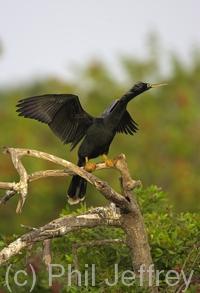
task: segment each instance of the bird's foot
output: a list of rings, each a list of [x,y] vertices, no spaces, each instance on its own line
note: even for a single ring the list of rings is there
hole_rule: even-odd
[[[106,166],[110,167],[114,167],[116,162],[115,163],[115,159],[108,159],[106,155],[104,154],[103,153],[102,157],[106,165]]]
[[[84,168],[87,172],[91,173],[95,171],[96,169],[96,165],[91,163],[86,163],[85,167]]]
[[[89,163],[89,161],[87,157],[86,158],[86,162],[84,168],[87,172],[91,173],[95,171],[96,169],[96,165],[91,163]]]

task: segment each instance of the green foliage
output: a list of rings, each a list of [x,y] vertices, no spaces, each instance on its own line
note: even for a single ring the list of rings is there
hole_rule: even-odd
[[[190,256],[186,263],[184,270],[185,273],[190,274],[193,269],[199,273],[199,268],[196,263],[194,269],[192,265],[197,255],[200,251],[199,247],[200,245],[200,213],[178,213],[174,212],[173,206],[168,204],[165,193],[155,186],[145,189],[145,198],[142,194],[142,188],[137,191],[138,198],[143,214],[143,218],[147,227],[147,231],[151,248],[152,257],[157,270],[164,270],[163,274],[161,274],[161,278],[163,278],[168,270],[175,270],[179,271],[183,266],[189,254]],[[198,261],[199,264],[200,259]]]
[[[37,245],[28,262],[35,268],[37,278],[36,285],[33,292],[107,292],[149,292],[140,285],[139,280],[135,280],[133,285],[132,265],[129,251],[126,245],[114,243],[107,245],[81,246],[82,243],[117,238],[124,239],[125,235],[123,231],[117,228],[105,227],[98,227],[91,229],[83,229],[72,232],[62,238],[54,239],[52,246],[53,258],[52,262],[53,266],[52,271],[52,286],[49,286],[49,272],[45,270],[44,266],[41,259],[41,248]],[[161,272],[159,276],[159,289],[165,290],[162,292],[174,292],[175,286],[168,286],[166,282],[166,275],[169,270],[173,270],[180,275],[181,269],[184,271],[187,281],[192,271],[192,281],[200,274],[200,258],[196,259],[200,251],[199,247],[200,241],[200,213],[175,213],[172,205],[168,205],[167,194],[159,188],[155,186],[151,186],[145,189],[142,187],[135,189],[136,196],[141,209],[146,226],[154,264],[157,271]],[[11,259],[9,263],[0,268],[0,275],[4,277],[9,264],[12,264],[12,268],[9,274],[9,281],[12,285],[13,292],[27,292],[27,288],[30,288],[32,283],[30,267],[24,263],[25,255],[25,251],[20,255],[16,256]],[[28,280],[26,286],[17,286],[14,281],[14,275],[17,270],[24,270],[29,272],[28,278],[25,274],[20,274],[19,283]],[[75,259],[74,248],[74,244],[80,244],[79,248],[77,248],[78,268],[80,275],[78,279],[76,279],[74,263]],[[80,208],[73,214],[79,214],[87,210],[85,204],[82,204]],[[68,205],[62,211],[61,215],[67,215],[71,212]],[[192,282],[187,292],[195,292],[195,281]],[[4,237],[0,243],[6,245],[8,240]],[[4,279],[1,284],[3,290],[6,284]],[[80,282],[78,287],[76,281]],[[109,284],[115,284],[111,287]],[[181,284],[184,285],[183,279]],[[176,281],[172,280],[172,284]]]

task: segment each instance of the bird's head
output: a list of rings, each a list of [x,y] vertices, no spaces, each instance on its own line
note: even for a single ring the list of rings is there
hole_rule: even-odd
[[[138,95],[152,88],[154,88],[167,85],[168,84],[155,84],[140,82],[139,82],[133,86],[130,91],[131,92],[133,92],[137,94]]]

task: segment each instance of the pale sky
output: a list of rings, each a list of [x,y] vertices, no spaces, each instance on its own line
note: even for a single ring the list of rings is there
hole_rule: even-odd
[[[110,66],[111,71],[115,70],[119,54],[125,54],[129,56],[144,56],[147,51],[145,40],[148,34],[155,31],[160,38],[164,56],[168,51],[176,51],[187,63],[192,48],[196,46],[200,47],[200,0],[170,0],[166,1],[156,0],[73,0],[20,0],[16,1],[10,0],[0,0],[0,40],[3,51],[0,60],[0,86],[26,82],[32,79],[51,76],[62,77],[65,81],[73,75],[73,63],[81,66],[96,58],[104,61]]]

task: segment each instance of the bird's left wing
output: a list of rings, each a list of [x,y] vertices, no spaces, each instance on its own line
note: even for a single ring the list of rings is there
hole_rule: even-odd
[[[46,94],[48,95],[36,96],[24,99],[19,101],[18,108],[19,116],[23,116],[26,118],[30,118],[35,119],[41,122],[48,124],[51,129],[58,138],[66,144],[68,143],[72,143],[72,150],[76,145],[85,135],[89,126],[93,123],[93,117],[86,112],[85,112],[80,103],[78,96],[71,94]]]
[[[117,127],[116,132],[120,132],[122,133],[134,135],[132,134],[134,133],[138,130],[137,125],[138,125],[132,118],[127,110],[126,110],[119,123]],[[110,114],[116,106],[119,100],[114,100],[109,107],[102,113],[100,117],[103,118]]]

